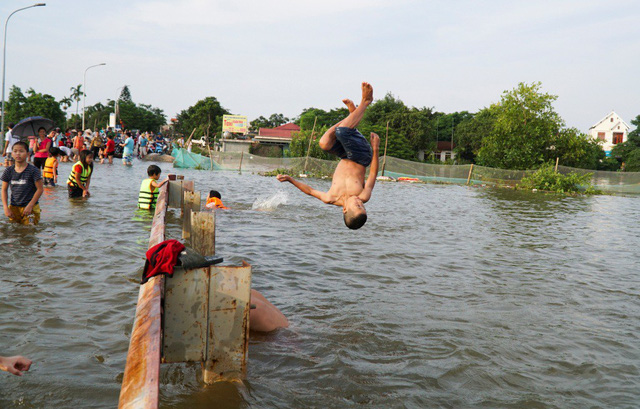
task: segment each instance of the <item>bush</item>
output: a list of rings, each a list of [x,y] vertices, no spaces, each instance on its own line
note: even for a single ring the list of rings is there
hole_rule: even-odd
[[[584,191],[585,194],[595,194],[600,193],[594,189],[591,182],[592,173],[580,175],[576,173],[562,174],[555,172],[553,166],[549,165],[542,168],[530,175],[523,178],[517,187],[521,189],[536,189],[545,191],[549,191],[561,193],[579,193]]]

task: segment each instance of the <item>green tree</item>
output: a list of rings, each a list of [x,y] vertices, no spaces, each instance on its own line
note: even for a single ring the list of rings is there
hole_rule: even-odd
[[[494,105],[489,107],[484,108],[474,115],[465,119],[459,123],[455,130],[456,150],[457,153],[462,159],[474,162],[482,145],[482,140],[492,132],[496,121],[496,110]]]
[[[222,119],[223,115],[231,113],[225,109],[215,97],[206,97],[187,109],[180,112],[177,116],[177,121],[175,126],[176,132],[189,136],[195,127],[195,136],[205,135],[209,129],[211,133],[221,132],[222,126]]]
[[[79,102],[83,96],[82,85],[83,84],[79,84],[75,87],[71,87],[70,89],[71,93],[70,97],[71,99],[76,101],[76,116],[78,115],[79,109]]]
[[[566,128],[559,131],[552,139],[552,144],[549,150],[551,160],[553,155],[559,159],[559,163],[565,166],[588,169],[597,169],[601,160],[605,159],[605,153],[600,142],[574,128]]]
[[[627,141],[614,146],[611,153],[611,157],[615,158],[620,161],[625,163],[625,171],[632,171],[635,167],[634,162],[639,154],[633,153],[637,150],[640,150],[640,114],[630,122],[636,126],[636,129],[628,133]]]
[[[23,94],[20,88],[13,86],[10,91],[9,99],[5,105],[6,111],[5,117],[8,122],[18,122],[22,119],[32,116],[42,116],[52,120],[56,125],[64,126],[65,120],[65,115],[60,107],[60,103],[52,96],[48,94],[39,93],[31,88],[27,90],[26,95]]]
[[[132,99],[130,91],[127,85],[124,85],[121,92],[119,97],[119,101],[128,102],[132,102]]]
[[[313,131],[309,128],[293,134],[292,141],[291,141],[287,155],[290,157],[306,157],[309,146],[309,139]],[[316,128],[309,152],[310,157],[328,160],[335,160],[337,157],[322,150],[319,145],[320,137],[327,131],[327,126],[319,128]]]
[[[492,131],[483,140],[477,158],[478,163],[485,166],[512,169],[529,169],[536,168],[545,163],[555,159],[555,154],[550,149],[553,144],[554,136],[559,133],[564,124],[561,118],[554,110],[552,104],[557,98],[557,96],[541,92],[541,82],[537,82],[530,84],[521,83],[514,89],[503,93],[500,103],[496,106],[496,121]]]
[[[635,149],[629,153],[626,159],[625,164],[625,171],[628,172],[640,172],[640,149]]]

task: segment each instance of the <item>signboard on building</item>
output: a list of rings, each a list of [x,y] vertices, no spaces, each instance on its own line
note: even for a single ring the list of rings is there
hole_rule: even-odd
[[[109,124],[108,126],[112,128],[115,128],[116,124],[116,114],[114,113],[110,113],[109,118]]]
[[[223,119],[222,132],[227,132],[244,134],[248,133],[248,121],[246,116],[232,115],[223,115]]]

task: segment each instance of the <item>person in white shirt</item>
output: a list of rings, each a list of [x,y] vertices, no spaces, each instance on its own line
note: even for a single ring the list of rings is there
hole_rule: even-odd
[[[13,165],[14,163],[11,152],[14,144],[20,140],[20,139],[12,135],[12,129],[14,126],[13,122],[8,124],[8,130],[5,135],[5,151],[3,152],[4,162],[4,166],[7,167]]]

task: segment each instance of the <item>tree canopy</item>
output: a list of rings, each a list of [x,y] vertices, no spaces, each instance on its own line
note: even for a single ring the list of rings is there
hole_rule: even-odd
[[[228,114],[232,114],[228,110],[224,108],[216,98],[211,96],[198,101],[196,104],[180,112],[177,116],[177,121],[175,125],[175,131],[189,136],[195,128],[195,136],[205,135],[209,132],[210,137],[221,132],[222,126],[222,116]]]
[[[16,86],[12,86],[10,90],[9,97],[5,105],[5,120],[8,122],[18,122],[26,117],[37,116],[41,116],[53,120],[56,125],[63,127],[65,124],[65,115],[58,101],[51,95],[36,92],[33,88],[29,88],[25,95],[20,88]]]

